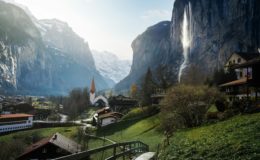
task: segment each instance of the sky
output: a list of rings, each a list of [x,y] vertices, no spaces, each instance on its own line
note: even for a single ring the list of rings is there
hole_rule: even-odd
[[[89,44],[91,50],[104,51],[108,51],[114,53],[121,59],[132,59],[132,54],[131,43],[135,38],[149,27],[161,21],[170,20],[171,18],[172,11],[174,0],[16,0],[14,1],[27,6],[34,16],[38,19],[51,19],[55,18],[68,23],[71,28],[81,37],[85,39]]]

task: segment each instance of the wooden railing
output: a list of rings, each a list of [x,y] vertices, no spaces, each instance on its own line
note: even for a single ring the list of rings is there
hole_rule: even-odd
[[[141,153],[148,152],[149,150],[149,146],[140,141],[131,141],[129,142],[116,143],[114,144],[108,145],[94,149],[77,153],[72,154],[54,159],[55,160],[76,160],[89,159],[90,156],[106,150],[113,149],[113,152],[111,156],[105,159],[106,160],[115,160],[118,158],[123,157],[124,160],[126,155]]]

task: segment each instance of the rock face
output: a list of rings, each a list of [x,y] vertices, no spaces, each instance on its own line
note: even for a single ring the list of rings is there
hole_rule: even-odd
[[[257,0],[231,0],[227,1],[223,0],[176,0],[174,5],[171,28],[171,42],[172,54],[177,54],[182,55],[183,49],[181,41],[184,10],[190,5],[190,13],[188,14],[189,32],[191,32],[187,70],[191,66],[198,66],[201,72],[208,74],[212,73],[217,68],[222,68],[226,60],[233,51],[252,52],[257,52],[257,48],[260,47],[260,10],[259,12],[260,2]]]
[[[189,43],[187,49],[188,54],[187,59],[187,64],[183,71],[181,78],[181,81],[189,76],[195,66],[204,77],[209,76],[215,69],[223,67],[224,63],[231,53],[235,51],[252,52],[257,52],[257,49],[260,48],[260,1],[256,0],[201,0],[176,0],[174,4],[172,19],[169,27],[165,27],[161,32],[166,33],[159,36],[162,41],[158,40],[155,36],[146,36],[149,32],[150,28],[133,42],[133,47],[134,55],[133,64],[129,76],[117,85],[116,84],[116,89],[120,90],[124,89],[128,89],[131,84],[139,79],[149,65],[152,68],[161,63],[172,67],[173,74],[175,77],[175,81],[178,80],[178,73],[184,60],[183,37],[183,31],[184,13],[186,10],[187,18],[187,32]],[[155,34],[150,32],[150,35],[157,35]],[[202,77],[200,81],[204,81]]]
[[[117,83],[128,75],[130,71],[131,66],[131,62],[128,60],[122,60],[120,59],[114,54],[106,51],[102,52],[96,51],[92,51],[95,62],[96,67],[97,69],[103,77],[107,77],[105,78],[110,79],[113,81],[111,82],[114,86],[115,83]]]
[[[140,84],[140,80],[150,66],[151,70],[155,70],[159,65],[170,64],[170,60],[175,59],[174,55],[171,54],[170,45],[170,23],[169,21],[165,21],[157,24],[153,26],[148,28],[144,33],[140,35],[134,40],[132,44],[133,54],[133,62],[130,73],[127,77],[118,83],[115,88],[117,91],[129,89],[132,84],[135,83]]]
[[[55,20],[43,20],[39,21],[25,13],[22,9],[16,6],[0,1],[0,83],[0,91],[8,91],[12,93],[27,94],[64,94],[73,88],[78,87],[83,87],[89,85],[93,77],[95,78],[98,88],[101,89],[107,88],[108,86],[104,78],[96,70],[93,58],[87,43],[83,39],[76,35],[66,23]]]

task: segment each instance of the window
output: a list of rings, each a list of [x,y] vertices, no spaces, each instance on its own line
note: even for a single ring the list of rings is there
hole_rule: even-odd
[[[241,58],[238,58],[237,62],[240,63],[241,62]]]
[[[240,78],[244,77],[243,76],[243,72],[241,70],[240,74]]]

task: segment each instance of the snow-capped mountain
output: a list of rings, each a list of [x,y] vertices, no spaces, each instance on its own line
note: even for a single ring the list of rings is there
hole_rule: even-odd
[[[129,60],[120,60],[115,54],[105,51],[102,52],[98,51],[92,50],[92,52],[97,70],[99,71],[102,76],[110,79],[117,83],[128,75],[130,71],[131,65],[131,61]]]

